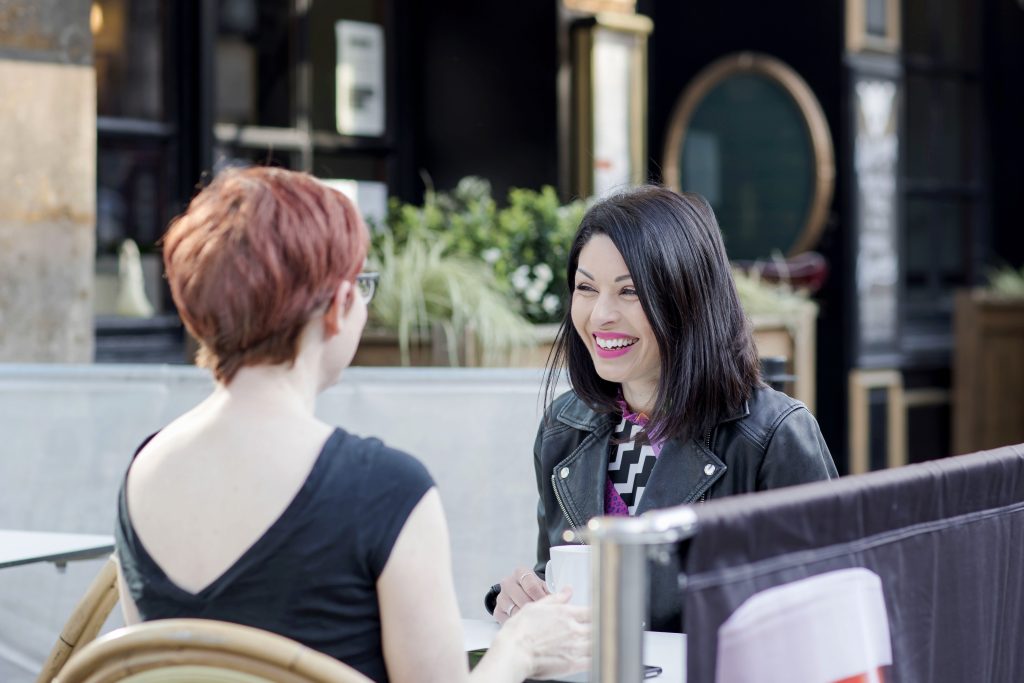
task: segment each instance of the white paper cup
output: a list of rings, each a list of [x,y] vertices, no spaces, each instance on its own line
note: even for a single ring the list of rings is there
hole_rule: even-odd
[[[569,586],[572,590],[571,604],[583,606],[589,605],[590,599],[591,571],[591,547],[586,545],[565,545],[550,547],[550,559],[546,565],[545,576],[547,589],[553,593]]]

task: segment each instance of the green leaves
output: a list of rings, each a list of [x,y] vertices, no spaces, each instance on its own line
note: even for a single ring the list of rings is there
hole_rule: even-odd
[[[492,196],[490,184],[484,179],[471,176],[462,179],[451,193],[427,191],[423,206],[413,206],[391,199],[386,226],[377,226],[373,244],[374,254],[383,248],[385,239],[390,240],[394,251],[401,251],[412,240],[421,240],[440,249],[438,256],[455,257],[476,262],[490,270],[493,278],[489,287],[510,297],[514,310],[533,322],[553,322],[561,319],[568,301],[568,291],[564,276],[569,247],[586,207],[581,200],[562,206],[553,187],[545,186],[540,190],[514,189],[509,192],[506,208],[499,208]],[[523,286],[513,286],[513,273],[521,274],[516,281]]]
[[[459,348],[468,343],[478,346],[484,365],[497,363],[515,349],[529,345],[534,340],[530,324],[517,314],[511,301],[494,285],[493,276],[485,264],[462,257],[446,254],[444,241],[430,241],[421,234],[411,234],[400,248],[392,236],[385,234],[378,239],[373,261],[381,275],[376,295],[371,306],[371,316],[376,324],[397,331],[403,365],[410,365],[410,346],[417,339],[431,339],[435,326],[440,328],[446,338],[450,365],[459,366]]]
[[[517,348],[530,346],[535,340],[529,322],[553,322],[562,319],[569,295],[565,272],[569,248],[586,207],[581,200],[562,206],[553,187],[545,186],[541,190],[511,189],[505,207],[500,209],[492,196],[489,181],[471,176],[462,179],[451,193],[427,190],[422,207],[390,199],[386,224],[374,226],[370,259],[382,276],[370,310],[374,324],[397,331],[404,365],[410,362],[410,346],[416,339],[428,339],[440,328],[447,339],[451,365],[458,365],[458,348],[472,343],[481,354],[484,365],[499,362]]]
[[[1018,270],[1007,264],[1002,267],[990,270],[988,274],[989,291],[998,296],[1009,298],[1024,298],[1024,265]]]
[[[744,311],[749,315],[788,315],[801,310],[810,305],[817,306],[804,291],[795,290],[786,283],[772,283],[762,280],[758,272],[745,273],[738,269],[733,269],[733,276],[739,298]]]

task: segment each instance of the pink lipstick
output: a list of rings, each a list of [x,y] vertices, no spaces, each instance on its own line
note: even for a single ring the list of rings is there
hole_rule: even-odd
[[[619,333],[594,333],[594,349],[596,354],[603,359],[612,359],[620,357],[628,353],[639,339],[631,336]]]

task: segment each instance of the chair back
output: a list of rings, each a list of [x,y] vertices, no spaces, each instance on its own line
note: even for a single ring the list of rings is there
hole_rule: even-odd
[[[171,681],[210,681],[228,683],[369,683],[369,679],[346,664],[285,637],[255,628],[221,621],[194,619],[170,619],[146,622],[116,630],[94,641],[72,657],[57,677],[55,683],[108,683],[116,681],[135,683],[167,683]]]
[[[71,613],[38,676],[37,683],[48,683],[54,679],[69,658],[80,648],[94,640],[118,600],[118,583],[116,561],[110,556]]]

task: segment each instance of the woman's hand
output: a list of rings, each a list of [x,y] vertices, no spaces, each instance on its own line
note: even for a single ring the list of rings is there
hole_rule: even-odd
[[[568,588],[538,600],[528,602],[509,616],[491,648],[509,648],[515,652],[513,658],[520,663],[525,677],[530,678],[547,679],[591,669],[591,637],[590,608],[567,604],[572,591]],[[534,580],[540,580],[531,573]]]
[[[528,604],[542,599],[549,594],[545,583],[531,570],[521,567],[516,569],[514,573],[500,582],[501,589],[496,601],[493,614],[499,624],[502,624]]]

